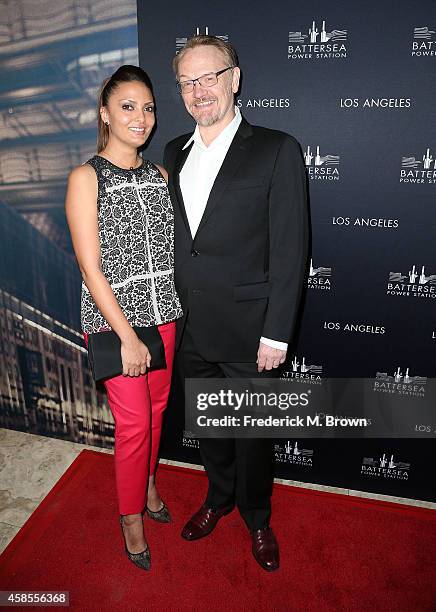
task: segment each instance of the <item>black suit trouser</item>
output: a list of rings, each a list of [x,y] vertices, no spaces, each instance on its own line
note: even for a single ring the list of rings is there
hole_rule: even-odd
[[[200,454],[208,476],[209,486],[205,503],[214,510],[236,505],[249,530],[261,529],[268,526],[271,513],[271,498],[273,479],[273,440],[260,438],[233,438],[229,439],[217,438],[200,438]],[[276,371],[257,372],[257,363],[214,363],[206,361],[197,350],[191,334],[191,322],[188,315],[177,358],[178,367],[183,380],[187,378],[240,378],[271,377],[275,375]]]

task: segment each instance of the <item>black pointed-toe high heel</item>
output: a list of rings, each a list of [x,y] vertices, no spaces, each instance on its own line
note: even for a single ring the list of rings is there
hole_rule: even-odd
[[[166,505],[162,499],[162,507],[157,511],[152,511],[146,506],[143,512],[147,514],[150,518],[158,522],[163,523],[169,523],[172,521],[171,516],[168,509]]]
[[[123,521],[124,515],[120,515],[120,523],[125,545],[125,550],[128,557],[131,562],[135,564],[139,568],[145,570],[150,570],[151,566],[151,557],[150,552],[148,546],[144,551],[137,553],[132,553],[128,550],[123,526],[125,521]]]

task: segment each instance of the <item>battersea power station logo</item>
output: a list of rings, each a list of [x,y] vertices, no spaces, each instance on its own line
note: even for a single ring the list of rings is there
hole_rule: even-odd
[[[411,53],[412,57],[436,57],[436,28],[432,29],[427,26],[415,27],[414,29]]]
[[[414,157],[416,156],[402,157],[399,183],[429,184],[436,184],[436,160],[433,156],[430,148],[427,148],[425,152],[422,154],[421,159]]]
[[[432,299],[436,299],[436,274],[427,274],[425,266],[421,266],[420,271],[414,264],[406,275],[399,272],[390,272],[388,281],[386,294],[396,296],[425,298]]]
[[[347,48],[346,44],[347,38],[347,30],[332,29],[331,31],[327,31],[326,21],[322,21],[321,26],[314,20],[305,33],[302,31],[290,31],[288,41],[288,59],[294,60],[329,59],[347,58]]]
[[[332,268],[323,266],[315,267],[313,265],[313,261],[311,258],[308,276],[306,283],[307,289],[324,290],[330,291],[331,287],[331,280]]]
[[[420,398],[425,396],[425,389],[427,381],[427,377],[410,374],[410,367],[403,370],[400,366],[390,375],[386,372],[377,372],[373,387],[373,392],[401,395],[405,395]]]
[[[295,355],[290,363],[288,368],[282,371],[281,376],[282,380],[305,384],[311,384],[322,385],[322,371],[323,369],[321,365],[317,365],[306,362],[306,357],[299,358]]]
[[[304,153],[304,159],[309,179],[313,180],[334,181],[339,181],[340,179],[339,164],[341,156],[329,154],[321,155],[320,146],[312,147],[308,145]]]
[[[197,27],[195,31],[189,36],[176,37],[176,54],[178,54],[181,50],[187,43],[188,39],[193,36],[204,35],[209,35],[209,27],[205,26],[204,28]],[[229,38],[227,34],[221,34],[223,35],[216,34],[212,34],[218,38],[219,38],[225,42],[229,42]]]
[[[313,468],[313,456],[314,452],[313,449],[300,448],[296,440],[294,444],[290,441],[286,441],[286,444],[276,444],[274,448],[275,459],[276,463],[280,463],[294,465],[309,468]]]
[[[395,458],[393,454],[389,456],[384,453],[381,457],[377,458],[369,457],[364,457],[361,466],[361,475],[374,478],[401,480],[408,480],[411,464],[408,462],[401,461]]]

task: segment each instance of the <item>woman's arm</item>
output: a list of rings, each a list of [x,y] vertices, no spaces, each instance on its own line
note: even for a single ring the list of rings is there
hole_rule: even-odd
[[[95,172],[91,166],[85,164],[74,169],[69,175],[66,199],[66,214],[75,253],[83,279],[95,303],[105,319],[121,340],[121,353],[123,365],[123,374],[133,376],[145,373],[146,367],[150,365],[151,357],[147,348],[138,338],[121,309],[108,281],[101,270],[100,247],[98,232],[97,205],[98,186]]]

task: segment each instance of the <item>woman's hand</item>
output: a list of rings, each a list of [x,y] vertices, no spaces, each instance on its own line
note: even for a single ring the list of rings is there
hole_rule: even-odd
[[[148,348],[135,334],[135,338],[129,338],[129,340],[121,342],[121,356],[123,368],[123,375],[134,377],[145,374],[151,363],[151,355]]]

